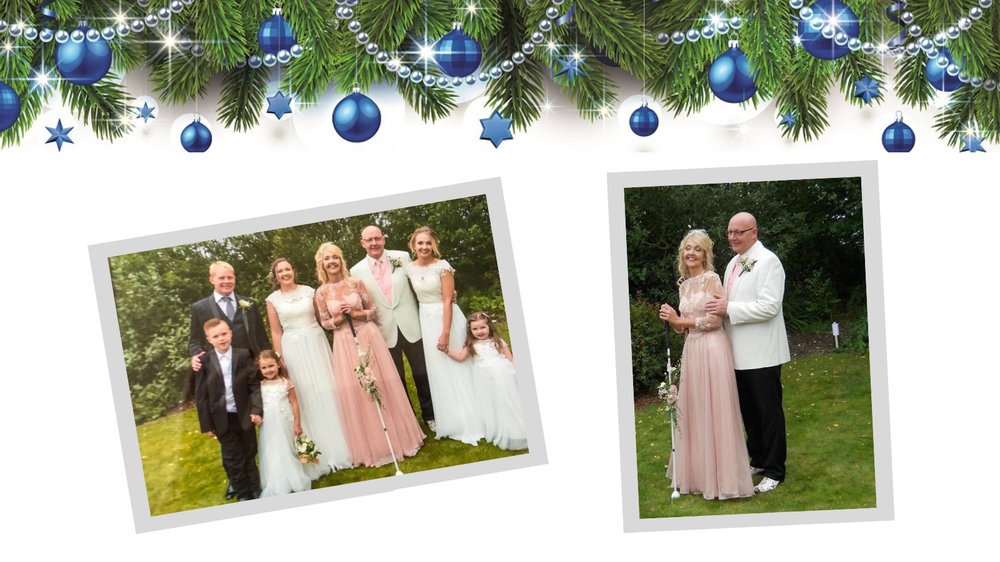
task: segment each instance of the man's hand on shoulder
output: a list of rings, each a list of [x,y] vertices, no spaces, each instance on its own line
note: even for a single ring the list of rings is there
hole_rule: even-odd
[[[713,295],[711,299],[706,304],[706,312],[713,315],[726,316],[728,309],[728,300],[724,297],[720,295]]]
[[[192,371],[196,372],[200,371],[202,365],[201,362],[200,357],[207,352],[203,351],[197,355],[191,357],[191,361]]]

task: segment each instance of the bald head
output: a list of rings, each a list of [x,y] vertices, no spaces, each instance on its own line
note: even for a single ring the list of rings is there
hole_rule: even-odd
[[[371,225],[363,229],[361,238],[361,242],[366,251],[368,256],[374,259],[380,259],[384,251],[384,238],[380,229],[377,226]]]
[[[733,216],[729,223],[727,235],[729,243],[734,251],[741,255],[750,249],[757,241],[757,222],[754,216],[746,212],[740,212]]]

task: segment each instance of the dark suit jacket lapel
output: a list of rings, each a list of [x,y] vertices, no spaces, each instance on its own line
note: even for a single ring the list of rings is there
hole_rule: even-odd
[[[240,320],[236,317],[241,315],[243,325],[254,356],[258,355],[260,351],[258,347],[254,333],[251,326],[251,322],[247,319],[248,314],[239,307],[240,297],[234,293],[230,294],[234,299],[235,303],[234,322]],[[247,309],[248,311],[253,307]]]

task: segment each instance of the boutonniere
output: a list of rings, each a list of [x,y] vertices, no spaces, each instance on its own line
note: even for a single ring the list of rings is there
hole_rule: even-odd
[[[390,272],[392,273],[396,267],[402,267],[402,262],[399,258],[390,256],[387,258],[390,264]]]
[[[250,301],[243,299],[239,299],[238,304],[239,308],[245,313],[250,307],[251,309],[252,304]]]
[[[741,276],[745,273],[751,272],[756,264],[758,260],[744,257],[739,258],[739,263],[741,267],[741,271],[737,277]]]

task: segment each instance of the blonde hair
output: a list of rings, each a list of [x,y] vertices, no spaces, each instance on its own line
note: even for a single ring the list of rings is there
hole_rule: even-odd
[[[705,230],[700,229],[696,229],[688,232],[682,240],[678,248],[678,271],[680,275],[680,282],[682,282],[690,277],[690,272],[684,261],[683,256],[685,246],[688,240],[692,240],[705,251],[705,255],[704,272],[710,272],[715,271],[713,262],[714,258],[713,249],[713,243]]]
[[[327,274],[323,265],[323,257],[325,253],[329,252],[339,257],[342,265],[341,268],[345,279],[350,276],[349,270],[347,269],[342,250],[333,243],[327,242],[320,245],[316,253],[315,258],[317,275],[322,284],[328,283],[329,281]]]
[[[210,278],[214,277],[216,273],[219,269],[227,269],[235,274],[235,270],[231,265],[226,262],[222,261],[217,261],[210,264],[209,270]]]
[[[432,245],[432,250],[435,257],[440,258],[441,256],[438,248],[439,240],[438,233],[428,226],[423,226],[416,229],[411,237],[409,244],[411,251],[416,252],[415,243],[416,238],[418,235],[423,233],[428,235],[431,239]]]

